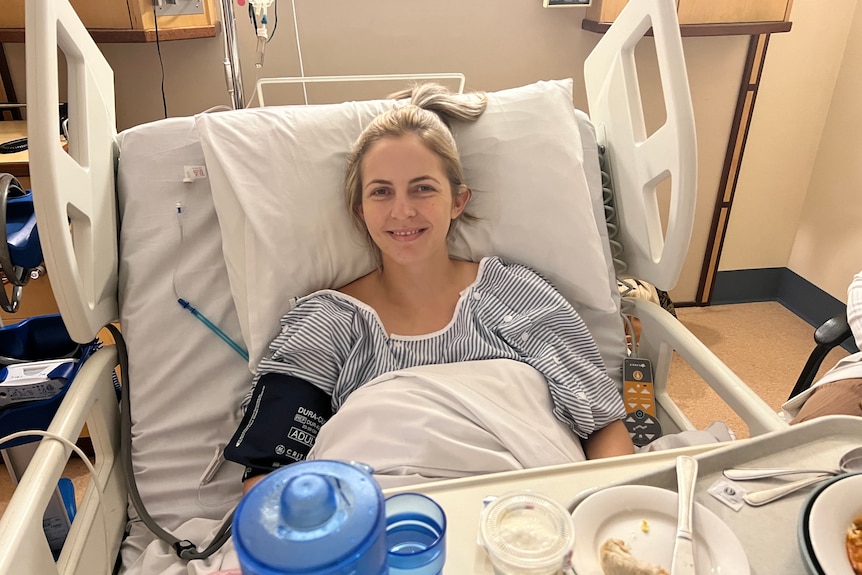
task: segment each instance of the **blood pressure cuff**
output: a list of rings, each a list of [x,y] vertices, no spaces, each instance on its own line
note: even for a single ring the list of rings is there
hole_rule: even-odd
[[[267,473],[274,469],[305,459],[314,443],[321,426],[332,416],[331,397],[319,388],[304,380],[288,375],[268,373],[258,380],[240,425],[224,451],[226,459],[242,464],[246,467],[243,479]]]

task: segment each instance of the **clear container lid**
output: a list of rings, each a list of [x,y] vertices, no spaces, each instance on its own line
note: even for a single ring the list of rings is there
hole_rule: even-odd
[[[483,511],[480,520],[480,540],[496,568],[506,574],[527,573],[556,573],[568,562],[574,542],[574,529],[571,517],[565,508],[554,500],[536,492],[520,491],[503,494],[487,505]]]

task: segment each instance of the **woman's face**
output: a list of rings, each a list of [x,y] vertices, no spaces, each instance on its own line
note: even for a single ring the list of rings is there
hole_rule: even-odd
[[[441,159],[424,145],[416,135],[407,135],[399,137],[386,137],[373,144],[362,160],[362,200],[359,211],[372,239],[381,251],[384,260],[405,265],[421,262],[431,257],[445,254],[448,258],[447,235],[451,221],[463,211],[470,196],[466,186],[454,197]]]

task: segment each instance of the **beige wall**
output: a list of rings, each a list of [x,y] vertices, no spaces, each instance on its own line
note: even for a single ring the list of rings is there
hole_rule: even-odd
[[[575,105],[586,107],[581,75],[583,61],[601,36],[580,29],[585,8],[543,9],[539,0],[440,0],[432,4],[387,0],[357,2],[350,0],[296,0],[305,75],[460,71],[466,74],[468,89],[496,90],[547,78],[575,77]],[[815,10],[816,0],[795,0],[793,33],[773,35],[742,179],[722,266],[723,270],[787,264],[828,100],[828,94],[837,72],[836,61],[843,46],[842,14],[851,13],[854,0],[836,0],[828,21]],[[684,38],[684,46],[697,127],[699,168],[699,200],[691,250],[678,286],[670,293],[677,302],[694,300],[747,46],[748,37]],[[161,43],[168,111],[171,116],[188,115],[229,102],[224,80],[222,36],[215,38]],[[100,46],[115,71],[118,129],[122,129],[162,117],[161,76],[156,44],[104,44]],[[292,76],[300,73],[289,1],[281,2],[279,26],[275,38],[267,45],[264,76]],[[250,98],[257,72],[254,66],[254,36],[245,13],[237,11],[237,23],[246,99]],[[658,87],[651,78],[655,65],[649,38],[638,52],[638,64],[644,70],[647,117],[656,106]],[[19,96],[24,94],[24,45],[6,46]],[[375,93],[326,93],[325,98],[380,96],[388,90],[382,87]],[[798,148],[786,133],[788,123],[805,130]],[[785,218],[763,215],[777,205],[791,212]],[[812,107],[824,111],[818,116],[801,114]],[[796,85],[804,81],[812,87],[807,92]],[[776,148],[787,162],[776,162]]]
[[[862,167],[862,72],[862,9],[855,9],[847,44],[813,169],[810,182],[789,260],[790,269],[813,282],[834,296],[845,302],[847,287],[854,274],[862,269]]]
[[[862,139],[858,134],[858,126],[845,123],[860,116],[856,102],[862,94],[858,71],[862,62],[859,45],[862,28],[856,0],[832,0],[827,11],[819,0],[794,0],[792,16],[793,27],[790,33],[771,35],[767,56],[720,264],[720,270],[729,270],[788,266],[813,283],[843,300],[849,280],[847,269],[860,270],[859,249],[836,250],[836,235],[860,238],[859,228],[847,225],[836,228],[825,215],[851,214],[840,205],[849,201],[862,181],[857,159],[862,150]],[[857,35],[852,45],[846,45],[852,22]],[[837,164],[832,157],[838,152],[851,160]]]

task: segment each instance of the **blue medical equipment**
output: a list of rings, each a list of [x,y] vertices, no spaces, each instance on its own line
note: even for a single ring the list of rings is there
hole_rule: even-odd
[[[12,285],[11,298],[6,289],[0,290],[0,307],[11,314],[18,311],[24,286],[31,278],[31,271],[41,264],[43,259],[33,203],[32,193],[23,189],[18,180],[9,174],[0,174],[0,239],[0,266],[7,282]]]
[[[13,325],[0,328],[0,393],[0,437],[27,430],[46,431],[81,364],[99,347],[98,341],[81,346],[70,338],[60,315],[55,314],[29,318]],[[61,550],[76,512],[74,489],[69,479],[61,479],[44,515],[43,527],[51,549],[56,558]],[[39,435],[33,435],[19,438],[0,444],[0,453],[14,484],[20,480],[36,448]]]
[[[96,342],[82,346],[71,339],[59,314],[33,317],[8,327],[0,327],[0,436],[30,430],[43,431],[47,429],[80,365],[99,346]],[[3,287],[0,291],[0,307],[11,314],[19,310],[24,287],[43,262],[43,258],[31,191],[23,189],[18,180],[9,174],[0,174],[0,267],[5,283],[11,284],[11,294]],[[43,528],[54,557],[58,557],[76,513],[74,487],[69,479],[61,478],[43,516]],[[39,435],[20,437],[0,445],[0,453],[14,484],[22,477],[35,451]]]

